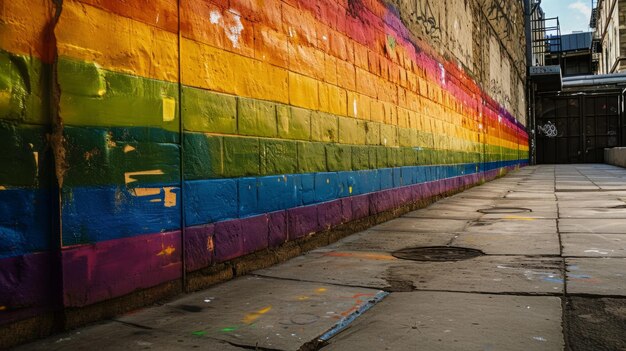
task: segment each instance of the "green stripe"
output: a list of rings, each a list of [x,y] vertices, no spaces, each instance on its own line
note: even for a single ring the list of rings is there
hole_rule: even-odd
[[[60,58],[58,64],[58,78],[61,91],[60,108],[60,115],[65,125],[84,126],[123,126],[160,128],[175,132],[179,130],[178,111],[178,84],[113,72],[102,69],[95,63],[77,61],[66,58]]]
[[[517,159],[518,151],[501,148],[507,153],[486,154],[439,150],[425,148],[349,145],[330,143],[216,135],[185,132],[184,137],[185,152],[183,158],[186,180],[256,176],[275,174],[313,173],[318,172],[359,170],[420,165],[435,165],[475,163]]]
[[[136,128],[104,128],[82,127],[65,127],[64,131],[67,168],[64,175],[63,186],[126,184],[128,175],[135,180],[129,183],[131,187],[154,183],[171,183],[180,181],[180,147],[177,143],[179,134],[156,129]],[[162,173],[158,174],[132,175],[137,172]]]
[[[52,165],[52,156],[47,145],[46,136],[49,127],[32,125],[18,124],[0,120],[0,160],[0,185],[6,187],[11,186],[34,187],[44,186],[50,180]]]
[[[51,66],[43,63],[36,58],[12,54],[0,49],[0,119],[17,121],[22,123],[35,124],[50,124],[49,105],[49,95],[43,92],[50,92],[50,82]]]

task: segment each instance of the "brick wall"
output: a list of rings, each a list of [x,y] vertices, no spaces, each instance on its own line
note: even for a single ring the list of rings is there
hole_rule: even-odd
[[[496,0],[490,2],[449,0],[442,2],[355,0],[190,0],[179,2],[171,0],[120,2],[99,0],[33,1],[16,0],[0,8],[0,130],[4,167],[0,174],[0,320],[6,323],[64,308],[85,307],[181,279],[183,275],[265,249],[272,248],[382,212],[477,183],[527,163],[528,151],[523,98],[523,30],[519,6]]]

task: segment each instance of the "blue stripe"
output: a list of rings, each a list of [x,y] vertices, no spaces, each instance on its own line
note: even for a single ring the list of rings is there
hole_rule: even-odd
[[[12,188],[5,190],[0,190],[0,258],[12,257],[34,252],[49,250],[52,245],[51,239],[53,236],[51,232],[52,222],[50,224],[52,203],[49,191],[41,189],[23,188]]]
[[[186,226],[196,226],[231,219],[248,217],[270,212],[330,201],[345,197],[366,194],[384,190],[494,170],[506,167],[519,165],[525,160],[486,163],[431,166],[417,166],[355,171],[310,173],[274,176],[224,179],[197,180],[185,182],[185,212]]]
[[[173,185],[156,186],[151,184],[150,188],[160,188],[158,194],[143,196],[124,186],[84,187],[65,188],[62,192],[62,215],[63,245],[73,245],[90,243],[147,234],[171,231],[180,229],[181,218],[180,201],[180,188]],[[175,201],[172,205],[165,202],[166,187],[171,194],[175,194]]]
[[[520,164],[527,164],[527,160],[471,164],[464,164],[441,166],[418,166],[357,171],[331,172],[260,177],[185,181],[185,213],[187,227],[231,219],[248,217],[265,213],[335,200],[342,198],[459,176],[473,174]],[[154,185],[150,188],[172,187],[171,191],[176,197],[175,203],[165,206],[163,189],[154,195],[139,196],[125,186],[75,187],[63,189],[63,201],[62,215],[63,245],[83,244],[175,230],[179,230],[181,221],[180,190],[177,184]],[[50,195],[48,191],[24,188],[11,188],[0,192],[0,258],[9,257],[51,249],[51,240],[56,234],[51,233]]]

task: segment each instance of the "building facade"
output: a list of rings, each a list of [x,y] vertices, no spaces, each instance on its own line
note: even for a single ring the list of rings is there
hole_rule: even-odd
[[[599,0],[595,5],[590,23],[594,29],[594,41],[598,43],[594,45],[594,52],[598,57],[597,74],[606,74],[626,72],[626,0]]]

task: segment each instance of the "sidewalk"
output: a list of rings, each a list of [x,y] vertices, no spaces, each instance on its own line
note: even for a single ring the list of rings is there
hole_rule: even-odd
[[[530,166],[500,179],[438,202],[426,208],[349,237],[333,245],[319,249],[285,263],[155,307],[148,308],[105,322],[23,346],[18,350],[120,350],[125,349],[184,350],[314,350],[556,350],[626,350],[626,170],[606,165]],[[412,250],[413,247],[462,247],[458,250],[446,249]]]

